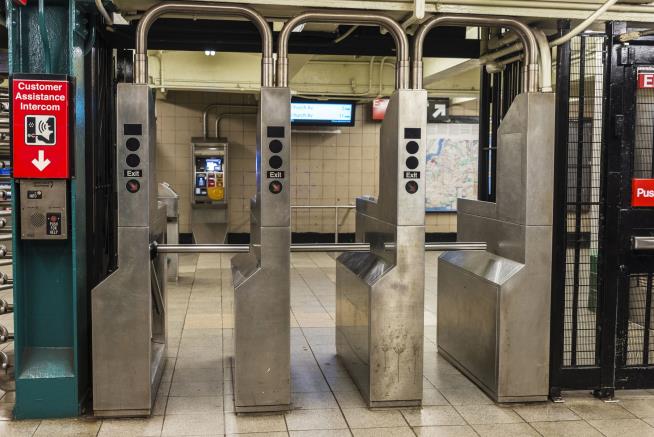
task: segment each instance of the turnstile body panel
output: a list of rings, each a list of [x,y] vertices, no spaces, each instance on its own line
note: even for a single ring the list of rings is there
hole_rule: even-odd
[[[344,253],[338,257],[336,272],[336,331],[337,353],[370,407],[421,405],[422,396],[422,382],[424,318],[424,229],[425,193],[424,178],[426,154],[426,92],[417,90],[400,90],[395,93],[390,100],[381,132],[379,199],[357,198],[356,234],[358,242],[371,243],[371,253]],[[394,249],[385,249],[385,243],[394,243]]]
[[[291,402],[290,375],[290,160],[291,137],[290,126],[290,88],[262,88],[257,133],[257,192],[251,203],[250,253],[235,256],[232,260],[235,326],[234,335],[234,395],[236,412],[259,412],[289,410]]]
[[[118,269],[92,290],[93,410],[97,417],[150,416],[165,364],[166,348],[166,255],[159,255],[151,260],[150,243],[165,241],[166,223],[165,205],[158,203],[155,179],[155,133],[154,102],[148,85],[119,84],[117,96],[117,168],[118,224]]]
[[[474,381],[497,402],[546,401],[549,391],[549,351],[552,250],[552,230],[554,167],[554,133],[555,95],[534,93],[519,95],[503,120],[499,131],[497,203],[458,199],[458,241],[485,241],[488,245],[488,252],[446,252],[439,258],[437,334],[439,352]]]

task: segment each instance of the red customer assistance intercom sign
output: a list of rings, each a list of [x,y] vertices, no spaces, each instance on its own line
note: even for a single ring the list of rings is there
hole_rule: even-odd
[[[12,122],[13,174],[14,178],[24,178],[65,179],[70,177],[69,149],[70,82],[59,75],[56,79],[44,76],[29,78],[20,76],[12,78]]]

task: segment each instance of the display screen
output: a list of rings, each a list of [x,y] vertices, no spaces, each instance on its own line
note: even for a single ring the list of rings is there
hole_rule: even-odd
[[[206,167],[205,167],[207,172],[222,172],[222,166],[223,162],[222,158],[217,158],[213,159],[207,159],[206,162]]]
[[[354,126],[355,120],[355,105],[353,102],[341,101],[318,101],[294,100],[291,104],[291,124],[298,126]]]

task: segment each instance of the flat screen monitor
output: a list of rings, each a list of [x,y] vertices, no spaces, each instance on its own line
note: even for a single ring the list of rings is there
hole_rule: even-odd
[[[212,158],[210,159],[206,159],[206,171],[209,172],[222,172],[223,163],[223,159],[221,158]]]
[[[348,101],[328,101],[306,100],[293,100],[291,104],[291,123],[295,126],[354,126],[355,122],[355,103]]]

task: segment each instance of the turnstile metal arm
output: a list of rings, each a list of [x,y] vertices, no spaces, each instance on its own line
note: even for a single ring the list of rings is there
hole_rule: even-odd
[[[172,253],[249,253],[249,245],[218,244],[214,245],[209,244],[193,245],[174,245],[160,244],[152,243],[150,250],[152,255]],[[365,252],[370,251],[370,245],[367,243],[344,243],[340,244],[295,244],[291,245],[291,252]],[[445,251],[468,250],[487,250],[487,244],[483,242],[452,242],[450,243],[429,243],[425,244],[425,251]],[[385,250],[395,250],[395,244],[393,243],[385,243]]]
[[[13,304],[8,303],[5,299],[0,299],[0,314],[5,314],[12,313],[13,311]]]

